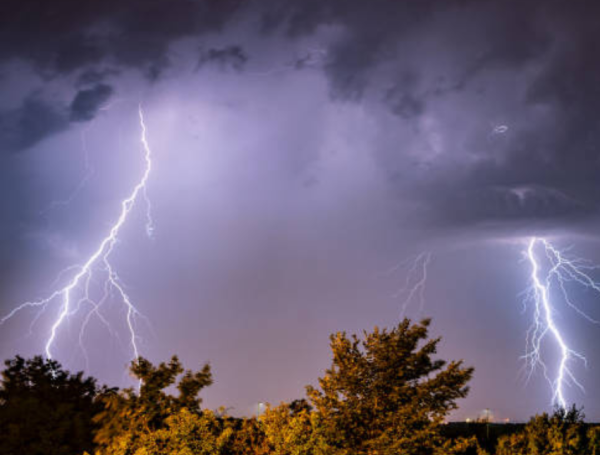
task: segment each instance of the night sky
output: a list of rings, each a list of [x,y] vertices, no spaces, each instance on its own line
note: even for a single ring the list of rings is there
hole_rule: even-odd
[[[600,263],[600,153],[600,60],[599,3],[590,1],[272,0],[259,1],[145,0],[86,2],[79,0],[5,0],[0,3],[0,304],[2,316],[19,303],[46,296],[73,271],[63,269],[84,262],[117,218],[121,202],[143,173],[138,104],[143,106],[155,165],[147,187],[155,229],[150,239],[145,232],[145,205],[137,204],[120,235],[111,261],[144,318],[137,318],[141,354],[155,362],[177,353],[189,369],[210,361],[216,382],[204,394],[206,407],[228,406],[235,415],[252,414],[259,403],[301,398],[306,384],[314,384],[329,364],[328,334],[341,330],[355,332],[399,323],[406,294],[401,293],[415,256],[431,252],[423,301],[408,302],[405,315],[414,319],[433,317],[432,335],[443,337],[439,354],[445,358],[461,358],[476,369],[470,394],[452,418],[476,417],[488,407],[497,419],[521,420],[551,408],[551,389],[539,370],[527,382],[522,357],[532,309],[522,304],[531,269],[523,254],[530,236],[543,236],[571,253]],[[77,346],[82,318],[74,315],[64,325],[55,345],[56,358],[71,370],[83,369],[109,385],[132,386],[125,369],[131,357],[122,304],[111,298],[102,310],[112,329],[93,317],[83,338],[88,359]],[[588,367],[575,369],[587,392],[567,388],[568,401],[584,405],[589,420],[600,420],[600,328],[562,305],[556,320],[573,346],[588,357]],[[0,357],[41,354],[59,307],[54,303],[40,315],[27,309],[0,327]],[[575,290],[575,298],[590,316],[600,318],[600,296]],[[551,368],[556,357],[550,341],[546,359]]]

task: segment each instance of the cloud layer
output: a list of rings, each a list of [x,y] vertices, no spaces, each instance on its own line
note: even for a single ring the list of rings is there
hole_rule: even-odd
[[[0,4],[0,94],[6,102],[0,109],[0,210],[6,220],[0,227],[0,265],[4,306],[38,291],[63,267],[81,259],[103,232],[139,171],[137,104],[144,104],[156,163],[149,190],[156,217],[156,236],[149,246],[136,229],[144,224],[143,208],[133,214],[114,260],[161,333],[150,354],[165,357],[178,348],[191,359],[226,359],[217,366],[229,378],[232,400],[285,398],[313,378],[328,359],[321,353],[329,332],[340,329],[356,330],[397,318],[399,302],[391,298],[404,276],[385,274],[385,270],[421,250],[434,251],[427,297],[443,303],[426,309],[441,320],[441,334],[448,335],[449,351],[483,366],[476,406],[488,407],[485,382],[502,377],[497,403],[510,402],[517,408],[541,397],[518,395],[512,382],[524,330],[517,308],[507,305],[524,286],[527,271],[517,265],[519,251],[496,241],[546,232],[594,236],[600,196],[599,129],[597,115],[600,105],[597,19],[600,7],[592,2],[436,0],[403,1],[385,0],[145,0],[104,2],[9,0]],[[248,375],[247,387],[237,389],[233,380]],[[109,363],[118,380],[123,371]],[[307,358],[289,358],[290,349]],[[488,351],[499,351],[492,363]]]
[[[131,68],[151,81],[161,77],[177,55],[171,48],[183,39],[197,39],[201,50],[195,70],[210,64],[221,70],[244,71],[258,54],[246,51],[245,44],[260,39],[272,53],[280,42],[294,43],[316,36],[323,48],[317,62],[328,79],[332,101],[363,104],[387,122],[386,141],[374,145],[373,150],[400,193],[421,200],[424,215],[437,225],[511,221],[522,219],[566,219],[596,215],[599,129],[594,115],[600,103],[596,79],[599,69],[593,51],[600,43],[593,19],[596,7],[582,4],[567,8],[560,2],[437,2],[343,1],[271,2],[213,2],[209,1],[107,2],[91,6],[68,0],[40,5],[22,1],[4,4],[3,45],[0,49],[0,61],[24,60],[45,78],[76,78],[80,86],[61,107],[45,102],[38,87],[23,100],[21,107],[1,113],[0,143],[5,151],[21,151],[66,128],[69,122],[91,121],[116,90],[106,81]],[[292,67],[303,70],[311,50]],[[202,39],[224,45],[202,45]]]

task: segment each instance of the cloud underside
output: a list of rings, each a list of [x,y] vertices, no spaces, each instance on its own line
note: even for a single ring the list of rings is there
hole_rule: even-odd
[[[0,51],[0,61],[25,60],[46,78],[78,77],[70,102],[58,107],[34,92],[17,108],[0,113],[0,145],[4,151],[22,151],[76,122],[91,121],[115,91],[109,80],[121,71],[136,70],[148,85],[160,78],[171,65],[170,45],[184,38],[198,38],[197,55],[191,56],[199,72],[208,66],[238,74],[242,82],[253,56],[245,48],[244,39],[271,43],[267,49],[277,48],[278,42],[296,42],[318,35],[326,51],[320,68],[329,83],[331,102],[361,104],[381,120],[382,139],[372,146],[372,153],[397,197],[411,200],[424,218],[438,226],[542,220],[561,223],[597,216],[599,156],[600,61],[594,51],[600,47],[596,21],[600,8],[594,4],[567,4],[557,1],[421,1],[417,2],[320,0],[255,2],[173,0],[120,2],[113,0],[91,4],[73,0],[36,3],[26,0],[9,0],[0,6],[0,29],[4,30]],[[201,38],[209,34],[220,37],[223,45],[203,47]],[[251,25],[243,29],[250,35],[241,39],[234,26],[245,21]]]

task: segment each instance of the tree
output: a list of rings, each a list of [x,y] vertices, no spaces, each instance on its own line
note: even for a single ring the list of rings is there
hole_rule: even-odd
[[[233,431],[232,437],[228,440],[226,448],[226,453],[232,455],[272,455],[272,450],[266,438],[263,422],[259,421],[255,417],[238,419],[230,418],[226,419],[227,428],[231,428]]]
[[[234,432],[231,428],[223,428],[222,421],[216,418],[212,411],[204,411],[200,413],[193,412],[184,407],[165,418],[164,425],[159,428],[136,434],[129,432],[125,432],[114,438],[107,453],[113,455],[226,455],[225,449]]]
[[[0,452],[4,455],[50,455],[77,454],[93,448],[93,435],[94,427],[92,418],[99,408],[94,399],[99,390],[93,378],[84,378],[81,372],[74,374],[64,370],[58,362],[37,356],[27,361],[18,356],[5,362],[6,367],[2,374],[2,383],[0,387]]]
[[[521,432],[508,436],[502,437],[498,442],[497,455],[584,455],[600,454],[600,430],[596,427],[588,428],[584,421],[583,412],[574,406],[568,410],[557,408],[551,416],[546,413],[533,417]]]
[[[307,403],[302,400],[296,400],[290,404],[284,403],[274,408],[268,407],[260,419],[265,433],[267,443],[270,449],[268,453],[272,455],[328,455],[340,454],[344,453],[328,443],[326,433],[327,427],[323,424],[321,414],[313,411],[306,407]]]
[[[140,382],[139,394],[130,388],[120,392],[108,391],[98,398],[104,409],[93,418],[99,427],[94,439],[101,454],[115,454],[126,453],[120,451],[119,445],[125,440],[129,441],[129,453],[135,453],[133,449],[151,434],[161,434],[156,431],[177,426],[178,421],[175,416],[181,416],[180,412],[184,409],[191,414],[200,415],[201,399],[198,395],[201,390],[213,382],[209,364],[205,364],[199,372],[185,371],[177,357],[173,356],[169,363],[161,363],[156,367],[142,357],[132,363],[131,372]],[[169,394],[164,390],[176,384],[179,394],[175,396]],[[183,415],[181,422],[188,422],[187,415]]]
[[[436,351],[440,338],[428,340],[429,319],[413,325],[406,319],[390,331],[376,328],[370,333],[365,332],[363,341],[355,335],[348,337],[344,332],[331,335],[332,365],[319,380],[320,389],[308,386],[307,393],[319,416],[321,424],[326,427],[323,434],[329,445],[347,454],[360,455],[365,454],[417,454],[452,453],[474,445],[475,441],[459,441],[455,444],[445,444],[439,432],[439,426],[450,411],[456,408],[456,400],[468,394],[468,384],[474,369],[463,367],[462,361],[447,361],[432,358]]]

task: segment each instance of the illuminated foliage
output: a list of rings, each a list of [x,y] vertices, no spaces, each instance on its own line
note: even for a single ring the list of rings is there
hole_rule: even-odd
[[[106,453],[112,455],[214,455],[226,454],[224,450],[233,432],[232,428],[221,429],[221,423],[211,411],[205,411],[198,413],[192,412],[186,408],[182,408],[166,419],[162,428],[143,432],[139,434],[128,432],[122,434],[115,438]]]
[[[440,338],[428,340],[429,319],[413,325],[406,319],[391,331],[376,328],[370,333],[364,332],[364,339],[340,333],[331,336],[332,364],[323,378],[319,379],[320,390],[309,386],[307,392],[324,427],[320,432],[331,446],[346,454],[407,454],[424,455],[438,453],[452,453],[453,447],[445,446],[438,428],[450,410],[456,409],[456,400],[467,395],[468,389],[466,385],[472,376],[473,369],[463,367],[461,361],[447,363],[443,360],[433,360]],[[463,440],[455,448],[461,451],[460,445],[465,445]]]
[[[327,427],[323,423],[321,414],[305,408],[294,411],[288,404],[283,404],[275,408],[267,408],[261,419],[271,454],[276,455],[331,455],[345,453],[329,444],[325,432]]]
[[[227,422],[228,427],[232,429],[233,433],[232,437],[228,440],[227,445],[226,453],[233,455],[268,455],[273,452],[267,440],[264,429],[264,424],[253,417],[252,418],[236,419],[229,419]]]
[[[497,450],[497,455],[600,455],[600,427],[590,427],[584,423],[582,412],[573,406],[569,411],[559,407],[551,416],[545,413],[532,418],[521,432],[500,439]]]
[[[131,388],[118,393],[114,391],[102,395],[99,400],[105,407],[94,419],[100,427],[94,438],[102,454],[135,453],[133,452],[119,452],[118,446],[125,439],[134,447],[134,441],[142,440],[149,435],[168,426],[168,422],[177,422],[168,420],[184,409],[192,413],[199,414],[201,401],[198,395],[201,390],[212,383],[212,377],[208,363],[198,372],[185,371],[175,355],[169,363],[161,363],[156,367],[142,357],[132,364],[131,373],[142,382],[138,394]],[[176,386],[179,392],[178,396],[169,395],[165,390],[175,385],[180,374],[182,376]]]

